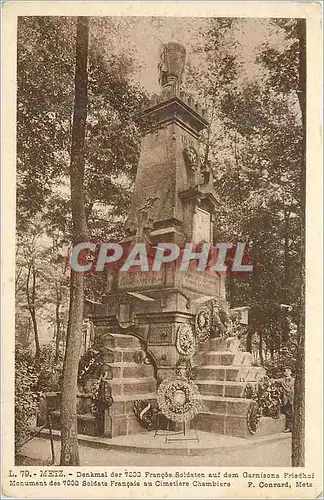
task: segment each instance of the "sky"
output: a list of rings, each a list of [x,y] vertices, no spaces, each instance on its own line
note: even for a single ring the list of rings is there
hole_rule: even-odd
[[[102,19],[100,34],[102,45],[106,50],[121,51],[128,49],[132,52],[136,61],[134,78],[150,93],[157,93],[159,89],[157,67],[160,55],[161,45],[168,42],[179,42],[185,46],[187,54],[187,62],[199,64],[199,61],[193,51],[194,46],[201,40],[201,33],[206,30],[208,19],[204,18],[169,17],[160,18],[144,17],[132,18],[122,17],[120,18],[110,18],[113,22],[109,27]],[[245,77],[252,78],[260,68],[255,64],[255,57],[259,46],[266,42],[279,49],[283,42],[282,35],[273,28],[268,19],[246,18],[240,20],[234,32],[234,40],[240,44],[237,54],[243,65],[242,72]]]

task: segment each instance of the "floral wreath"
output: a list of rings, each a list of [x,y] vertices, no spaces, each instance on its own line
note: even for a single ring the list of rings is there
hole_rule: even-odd
[[[195,328],[197,339],[199,344],[203,344],[209,339],[212,322],[212,316],[210,308],[206,306],[202,306],[198,311],[195,318]]]
[[[177,335],[176,346],[178,351],[182,356],[189,357],[193,356],[195,352],[196,344],[193,329],[191,325],[187,324],[184,324],[179,327]]]
[[[184,422],[192,419],[195,415],[201,411],[200,395],[199,394],[198,387],[191,381],[187,379],[179,377],[180,378],[166,379],[158,387],[157,398],[158,406],[167,419],[177,422]]]
[[[262,416],[262,410],[259,404],[254,400],[252,400],[249,407],[247,415],[247,425],[249,432],[253,435],[257,433],[259,425],[259,422]]]
[[[158,409],[157,405],[155,401],[147,400],[135,400],[134,403],[133,410],[135,417],[141,425],[145,428],[149,430],[156,428],[157,422]]]

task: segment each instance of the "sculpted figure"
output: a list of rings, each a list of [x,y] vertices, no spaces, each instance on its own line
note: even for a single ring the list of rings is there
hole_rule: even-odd
[[[186,52],[184,47],[178,43],[172,42],[163,45],[162,47],[160,61],[158,65],[159,78],[159,82],[162,88],[162,92],[175,95],[178,92],[182,79],[185,63]]]

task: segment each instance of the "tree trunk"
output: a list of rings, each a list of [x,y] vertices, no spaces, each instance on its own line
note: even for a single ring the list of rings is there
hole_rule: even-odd
[[[55,311],[56,325],[55,346],[55,357],[54,361],[55,365],[58,362],[60,354],[61,331],[60,310],[60,308],[62,300],[62,294],[60,286],[58,282],[56,281],[55,285],[56,289],[56,304]]]
[[[81,335],[83,315],[84,295],[84,274],[71,269],[70,298],[69,315],[63,373],[62,384],[61,411],[61,465],[80,466],[77,433],[77,417],[76,413],[77,393],[77,377],[81,343]],[[79,16],[77,20],[76,51],[75,87],[75,93],[71,150],[70,176],[71,190],[71,202],[73,229],[73,243],[76,244],[87,239],[87,229],[84,199],[84,169],[85,161],[84,154],[85,132],[87,113],[87,70],[89,35],[89,23],[88,18]]]
[[[303,134],[303,157],[300,178],[300,196],[301,244],[300,248],[301,262],[301,270],[300,277],[301,281],[300,304],[298,335],[298,346],[296,368],[294,404],[293,426],[292,439],[292,467],[301,467],[305,466],[305,219],[306,185],[306,20],[297,20],[297,29],[299,41],[299,80],[298,97],[302,116]]]
[[[290,214],[290,210],[284,209],[284,262],[283,266],[284,270],[284,279],[283,288],[284,292],[282,298],[285,304],[290,304],[290,299],[288,290],[288,286],[290,282],[290,260],[289,241],[290,233],[289,226]]]
[[[35,357],[38,358],[40,357],[40,345],[39,338],[37,321],[36,316],[35,302],[36,298],[36,274],[35,265],[32,259],[29,265],[28,269],[26,285],[26,292],[28,309],[30,313],[32,323],[34,332],[35,348]],[[31,295],[30,292],[30,278],[32,274],[32,284]]]
[[[258,244],[256,237],[253,234],[253,249],[251,253],[252,262],[253,268],[252,267],[251,286],[251,301],[253,305],[256,301],[257,292],[259,284],[259,277],[258,258],[256,249]],[[246,351],[252,353],[252,340],[253,336],[257,329],[260,321],[258,314],[259,308],[254,305],[250,308],[249,320],[248,329],[246,341]]]
[[[258,332],[259,338],[259,357],[262,367],[264,364],[263,347],[263,336],[261,331]]]

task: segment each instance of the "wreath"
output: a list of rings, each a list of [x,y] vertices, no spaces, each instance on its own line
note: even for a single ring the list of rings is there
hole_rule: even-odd
[[[175,366],[175,373],[177,377],[182,378],[186,378],[189,380],[193,380],[197,378],[197,374],[198,367],[193,365],[192,360],[191,358],[187,358],[183,356],[182,357],[180,356]]]
[[[247,423],[249,431],[253,434],[255,434],[258,428],[258,423],[262,416],[268,416],[274,418],[274,419],[279,418],[282,399],[282,392],[276,382],[264,376],[264,379],[259,382],[256,387],[251,384],[247,384],[244,391],[244,398],[252,399],[252,401],[247,414]]]
[[[106,408],[112,405],[113,401],[112,397],[111,397],[109,388],[107,384],[107,374],[105,373],[100,376],[100,378],[94,381],[92,389],[92,397],[91,412],[93,416],[98,417],[103,417]]]
[[[195,318],[195,330],[197,338],[199,344],[203,344],[209,339],[212,322],[212,316],[210,308],[206,306],[202,306],[198,311]]]
[[[158,407],[155,401],[141,400],[136,400],[134,403],[133,410],[135,417],[140,424],[145,428],[149,430],[156,428],[157,424]]]
[[[187,324],[184,324],[179,327],[177,335],[176,347],[180,355],[187,357],[192,357],[195,352],[196,345],[195,344],[195,339],[193,329],[191,325]]]
[[[160,384],[157,394],[157,399],[158,405],[162,413],[170,420],[177,422],[184,422],[192,419],[195,415],[201,411],[200,395],[199,394],[198,387],[191,381],[187,379],[178,377],[180,378],[166,379]]]
[[[104,364],[101,349],[97,349],[93,347],[91,347],[82,355],[79,361],[78,370],[78,383],[82,386],[84,386],[85,382],[90,379],[95,379],[99,378],[102,372],[103,364]]]
[[[257,432],[259,424],[262,414],[262,410],[259,404],[254,400],[252,400],[249,407],[247,415],[247,425],[248,429],[251,434],[255,434]]]

